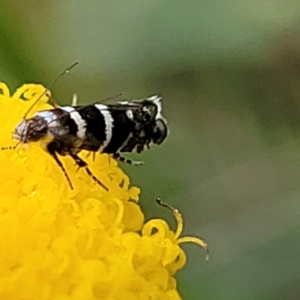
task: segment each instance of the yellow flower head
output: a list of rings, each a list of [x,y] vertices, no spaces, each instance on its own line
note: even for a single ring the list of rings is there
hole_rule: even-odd
[[[82,170],[78,171],[72,160],[67,157],[62,159],[75,190],[71,190],[63,174],[51,156],[37,144],[29,144],[30,150],[22,148],[10,151],[0,151],[0,241],[0,299],[18,300],[23,299],[80,300],[105,299],[109,300],[134,299],[180,299],[173,276],[185,263],[186,257],[179,245],[183,242],[195,242],[204,247],[208,247],[202,240],[193,238],[180,238],[182,227],[181,215],[173,209],[178,222],[177,232],[172,232],[166,222],[159,219],[151,220],[144,225],[144,216],[137,203],[140,190],[136,187],[131,187],[128,176],[118,167],[116,162],[106,155],[97,155],[95,159],[85,157],[87,153],[80,154],[88,161],[90,167],[102,183],[107,187],[108,191],[99,186]],[[15,127],[22,119],[27,110],[45,90],[41,85],[25,84],[12,95],[5,83],[0,83],[0,118],[2,122],[0,133],[0,146],[12,145],[11,135]],[[45,94],[34,107],[32,112],[52,108],[47,102],[49,95]]]

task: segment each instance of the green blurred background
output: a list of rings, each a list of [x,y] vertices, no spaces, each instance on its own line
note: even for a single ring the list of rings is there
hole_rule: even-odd
[[[155,204],[156,196],[181,210],[185,220],[185,234],[204,237],[209,243],[211,251],[211,261],[205,262],[203,250],[193,245],[184,245],[188,258],[188,265],[177,275],[180,293],[185,300],[204,299],[220,300],[285,299],[300,300],[300,59],[300,2],[295,0],[235,0],[187,1],[167,0],[95,1],[63,0],[49,1],[27,0],[1,0],[0,8],[0,79],[8,83],[13,89],[25,82],[49,82],[76,59],[82,63],[68,75],[61,79],[53,89],[54,98],[61,104],[69,103],[73,93],[77,93],[81,104],[96,101],[122,92],[124,98],[141,98],[157,93],[164,97],[164,113],[168,121],[171,133],[164,145],[153,149],[140,157],[130,156],[147,162],[143,167],[135,168],[124,166],[133,183],[142,187],[141,203],[148,218],[164,217],[175,227],[171,213]]]

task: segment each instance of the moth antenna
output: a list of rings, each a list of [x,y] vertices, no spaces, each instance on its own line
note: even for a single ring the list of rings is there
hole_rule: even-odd
[[[118,94],[105,98],[99,101],[100,102],[102,102],[112,100],[121,96],[122,96],[122,93],[118,93]]]
[[[114,95],[103,99],[98,102],[95,103],[100,103],[106,101],[114,99],[121,96],[123,94],[121,93]],[[77,94],[73,94],[73,96],[71,102],[71,106],[77,106],[78,104],[78,99]]]
[[[26,118],[29,113],[33,108],[47,92],[51,90],[53,86],[57,81],[61,77],[66,74],[68,74],[71,70],[72,69],[79,64],[79,61],[75,61],[75,62],[58,75],[45,89],[44,91],[37,99],[29,108],[25,114],[23,118],[23,119],[27,119]]]

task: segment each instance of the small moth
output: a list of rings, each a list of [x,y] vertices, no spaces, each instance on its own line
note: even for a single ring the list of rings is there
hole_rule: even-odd
[[[90,170],[86,162],[78,156],[79,152],[85,150],[95,153],[106,153],[123,162],[137,165],[141,162],[135,162],[125,158],[121,154],[125,152],[135,152],[139,153],[148,148],[153,144],[160,145],[166,138],[168,134],[167,122],[162,115],[162,108],[161,97],[157,96],[151,97],[139,100],[121,101],[114,104],[106,104],[96,103],[84,106],[64,106],[36,112],[32,117],[27,118],[28,111],[24,118],[16,127],[13,134],[13,138],[24,144],[34,142],[42,142],[44,148],[53,158],[65,174],[71,188],[73,187],[69,177],[64,167],[59,159],[59,155],[63,156],[68,155],[73,159],[79,168],[84,168],[88,174],[99,184],[107,189],[96,177]],[[68,73],[73,65],[61,74]],[[46,88],[45,92],[35,103],[50,89]]]

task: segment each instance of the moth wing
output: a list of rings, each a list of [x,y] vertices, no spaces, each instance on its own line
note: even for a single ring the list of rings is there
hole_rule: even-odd
[[[116,111],[137,110],[141,108],[142,106],[142,104],[136,103],[129,103],[131,102],[125,103],[119,103],[121,102],[114,104],[101,105],[101,108],[97,107],[101,110]]]

